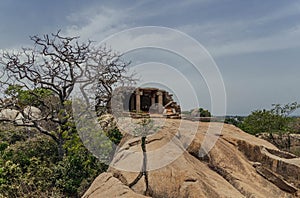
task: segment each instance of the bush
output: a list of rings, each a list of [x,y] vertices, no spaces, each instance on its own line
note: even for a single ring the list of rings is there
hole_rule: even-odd
[[[32,106],[39,107],[42,103],[41,99],[45,98],[52,95],[52,91],[45,89],[41,88],[37,88],[33,90],[23,90],[23,87],[19,85],[11,85],[5,90],[5,94],[14,98],[17,98],[20,106]]]
[[[276,133],[282,133],[293,132],[294,130],[292,126],[295,119],[288,117],[295,110],[300,107],[296,102],[293,103],[284,105],[274,104],[272,109],[268,110],[262,109],[264,110],[258,110],[254,111],[248,116],[247,116],[239,126],[241,129],[252,134],[263,133],[261,132]]]
[[[248,116],[246,117],[240,126],[241,129],[249,133],[254,134],[265,132],[271,133],[276,132],[283,132],[287,130],[287,126],[289,121],[289,118],[288,118],[278,115],[275,114],[270,111],[266,110],[258,110],[253,112]]]
[[[107,165],[100,163],[94,156],[93,157],[83,145],[75,130],[71,133],[74,135],[68,137],[65,144],[67,153],[62,160],[59,159],[57,151],[57,144],[47,136],[36,133],[31,137],[26,135],[26,130],[23,129],[0,132],[1,139],[0,148],[0,197],[80,197],[85,192],[96,176],[107,169]],[[21,137],[16,140],[16,136]]]

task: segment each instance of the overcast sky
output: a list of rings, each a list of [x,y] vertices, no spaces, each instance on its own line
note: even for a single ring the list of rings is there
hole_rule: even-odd
[[[134,1],[121,0],[117,1],[105,1],[87,0],[83,1],[71,0],[60,1],[56,0],[49,1],[27,0],[0,0],[0,49],[13,49],[30,44],[29,35],[50,33],[61,29],[63,33],[74,36],[81,36],[82,40],[91,39],[99,42],[110,35],[129,28],[144,26],[160,26],[172,28],[183,32],[195,39],[210,53],[220,70],[225,86],[227,98],[227,114],[234,115],[246,115],[255,109],[270,108],[273,103],[287,103],[300,100],[300,1],[260,0],[197,0],[177,1],[173,0],[163,1],[140,0]],[[210,110],[210,104],[209,92],[204,81],[195,77],[190,70],[183,75],[198,86],[197,94],[201,99],[199,104]],[[127,58],[145,57],[140,61],[160,62],[163,58],[156,58],[165,54],[143,50],[144,57],[137,52],[129,54]],[[174,58],[169,64],[174,64],[176,69],[189,68],[188,64]],[[192,108],[193,102],[183,98],[182,102],[183,109]],[[147,64],[147,70],[150,77],[152,67]],[[150,53],[146,58],[145,53]],[[164,58],[171,56],[165,55]]]

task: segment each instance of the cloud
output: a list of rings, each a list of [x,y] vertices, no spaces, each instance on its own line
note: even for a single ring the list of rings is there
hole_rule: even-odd
[[[257,38],[250,39],[239,41],[233,41],[227,44],[212,47],[210,50],[215,56],[238,55],[238,54],[253,53],[271,51],[278,50],[282,50],[292,48],[300,47],[300,42],[299,44],[298,40],[300,36],[300,26],[296,27],[294,27],[285,31],[274,34],[270,36],[266,36]]]
[[[137,12],[138,16],[139,16],[143,19],[154,17],[166,17],[171,14],[183,12],[181,11],[192,7],[200,7],[201,5],[205,5],[213,2],[217,0],[195,0],[175,1],[171,0],[167,1],[153,1],[149,0],[147,1],[140,1],[144,3],[139,4],[139,6],[135,6],[136,10],[135,11],[135,15]],[[149,9],[150,5],[152,5],[155,4],[157,5],[153,9]],[[175,19],[169,18],[170,22]],[[167,23],[166,26],[168,26]]]
[[[300,16],[300,5],[298,2],[293,4],[288,4],[284,7],[280,9],[276,9],[271,12],[259,14],[249,17],[243,17],[232,20],[216,18],[208,21],[196,24],[190,24],[179,26],[178,29],[186,33],[195,37],[200,42],[209,49],[210,52],[215,56],[228,56],[249,53],[253,53],[287,49],[291,48],[300,47],[300,43],[297,41],[300,35],[300,27],[297,22],[290,21],[289,23],[278,23],[278,21],[292,19],[296,18]]]
[[[274,11],[263,16],[257,18],[252,21],[255,23],[267,23],[271,21],[274,21],[280,19],[297,15],[299,15],[300,11],[300,4],[299,2],[295,2],[295,3],[288,4],[284,7],[279,8],[281,9],[274,10]]]
[[[135,26],[151,25],[156,24],[151,22],[154,16],[155,17],[165,18],[168,14],[172,13],[176,13],[184,8],[187,8],[195,5],[199,6],[200,5],[208,3],[212,1],[206,0],[193,0],[181,1],[174,3],[173,1],[169,2],[161,2],[157,3],[150,0],[140,1],[134,4],[128,4],[122,3],[121,5],[117,6],[95,4],[78,10],[70,14],[66,17],[69,23],[65,31],[66,34],[74,36],[75,35],[79,35],[83,39],[93,39],[99,41],[112,34],[128,28],[137,27]],[[170,17],[169,21],[171,22],[174,20]],[[168,24],[163,25],[168,27]]]
[[[85,40],[90,39],[99,41],[103,39],[107,36],[111,34],[121,30],[127,28],[127,26],[125,22],[128,18],[128,14],[123,11],[110,8],[108,7],[96,6],[91,8],[87,8],[81,11],[71,14],[67,17],[71,24],[67,27],[65,31],[67,35],[79,35],[81,39]]]

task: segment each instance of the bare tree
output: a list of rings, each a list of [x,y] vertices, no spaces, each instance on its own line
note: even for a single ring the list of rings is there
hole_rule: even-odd
[[[118,87],[130,86],[136,81],[134,78],[134,74],[129,75],[127,72],[127,69],[131,62],[127,62],[122,59],[122,55],[113,51],[113,50],[106,47],[101,48],[94,48],[90,53],[90,58],[88,62],[87,68],[89,68],[89,71],[96,71],[96,75],[94,74],[92,75],[96,76],[97,82],[95,82],[95,87],[91,90],[95,90],[96,109],[99,116],[106,113],[111,113],[111,101],[114,90]],[[85,83],[82,88],[90,84]],[[93,77],[89,73],[89,78]]]
[[[130,64],[123,61],[120,54],[114,52],[110,49],[106,47],[94,47],[92,42],[80,43],[77,37],[71,37],[61,36],[60,31],[56,33],[42,36],[34,36],[30,37],[34,44],[33,48],[24,48],[20,51],[6,51],[2,52],[0,62],[2,68],[0,83],[0,87],[2,94],[2,101],[0,105],[0,110],[11,108],[19,111],[23,122],[17,122],[13,120],[2,119],[2,121],[9,121],[19,126],[24,126],[36,128],[40,132],[52,138],[57,144],[60,157],[64,155],[63,145],[65,140],[62,133],[67,129],[67,123],[72,120],[72,111],[70,97],[77,83],[87,100],[89,97],[85,91],[87,87],[94,88],[95,97],[97,106],[107,107],[110,103],[110,99],[112,91],[118,82],[126,80],[131,81],[132,77],[126,77],[126,67]],[[21,93],[28,95],[31,101],[35,100],[35,105],[22,102],[19,97]],[[33,116],[34,106],[41,111],[41,116]]]

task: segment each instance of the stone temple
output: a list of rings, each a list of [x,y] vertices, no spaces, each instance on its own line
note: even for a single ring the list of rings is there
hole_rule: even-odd
[[[179,105],[173,100],[173,95],[166,91],[161,89],[155,88],[138,88],[134,90],[134,91],[131,95],[130,94],[128,110],[131,112],[140,113],[144,112],[145,113],[154,113],[163,114],[164,116],[172,118],[179,117],[181,113],[181,109]]]

